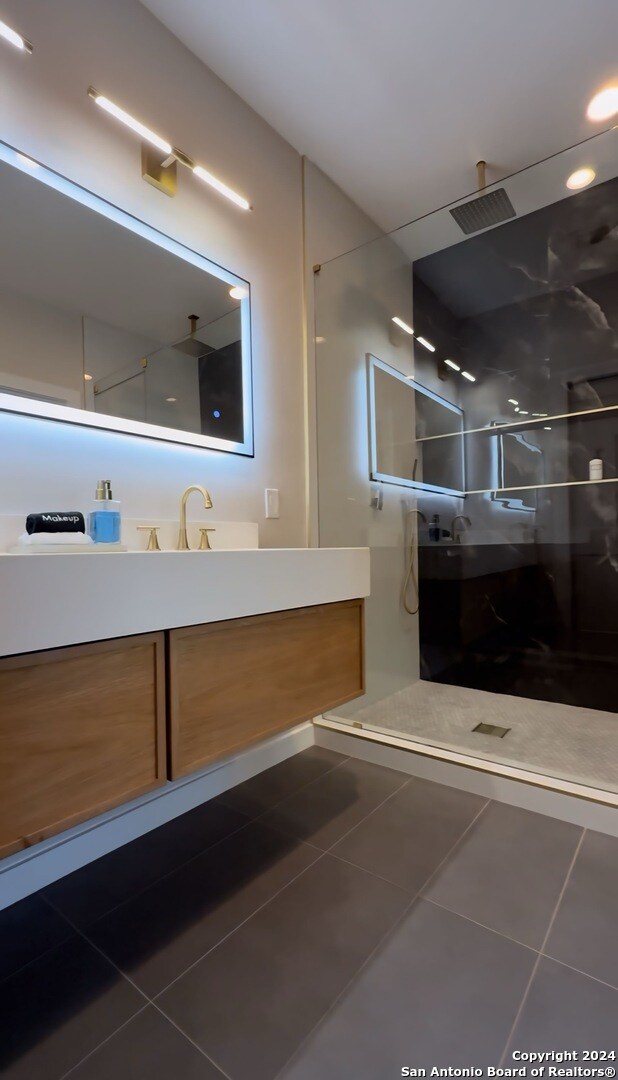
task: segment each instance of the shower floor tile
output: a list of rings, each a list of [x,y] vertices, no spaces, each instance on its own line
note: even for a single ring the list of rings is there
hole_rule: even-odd
[[[340,719],[413,739],[494,762],[613,792],[618,792],[618,714],[433,682],[419,680],[399,691]],[[480,722],[510,729],[504,739],[472,731]]]

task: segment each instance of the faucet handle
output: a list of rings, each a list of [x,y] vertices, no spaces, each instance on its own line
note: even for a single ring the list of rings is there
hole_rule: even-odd
[[[158,532],[159,526],[144,525],[146,526],[137,526],[137,531],[148,531],[149,533],[148,541],[146,551],[160,551],[161,549],[158,538]]]
[[[212,550],[208,534],[212,532],[216,531],[216,529],[212,527],[200,527],[199,531],[200,533],[200,542],[198,550]]]

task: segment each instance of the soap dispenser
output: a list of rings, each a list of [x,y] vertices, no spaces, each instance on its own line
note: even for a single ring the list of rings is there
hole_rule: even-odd
[[[98,482],[95,497],[89,517],[89,533],[95,543],[119,543],[121,522],[120,511],[120,502],[113,499],[110,481],[104,480]]]

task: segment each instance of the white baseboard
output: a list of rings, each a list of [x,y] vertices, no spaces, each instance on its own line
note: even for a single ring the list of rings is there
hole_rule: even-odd
[[[618,836],[618,796],[565,782],[564,790],[556,790],[559,782],[542,776],[441,750],[379,733],[354,730],[333,718],[321,717],[315,720],[315,744],[331,750],[503,802],[570,822],[583,827]]]
[[[0,910],[33,893],[54,881],[209,800],[225,791],[314,744],[314,729],[312,723],[305,723],[265,741],[252,748],[189,777],[168,783],[159,789],[41,842],[35,846],[7,857],[0,862]]]

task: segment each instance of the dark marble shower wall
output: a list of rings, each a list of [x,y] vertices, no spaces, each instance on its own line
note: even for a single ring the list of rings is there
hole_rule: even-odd
[[[618,712],[618,483],[588,483],[590,459],[602,458],[605,481],[618,477],[618,409],[586,416],[577,413],[618,405],[618,181],[611,180],[414,263],[414,329],[437,346],[433,355],[416,345],[416,378],[464,409],[466,468],[466,492],[465,499],[421,493],[418,504],[429,521],[439,514],[442,539],[431,542],[425,526],[419,532],[421,675],[425,679]],[[472,373],[477,382],[469,383],[443,365],[447,356]],[[462,513],[471,524],[451,522]]]

